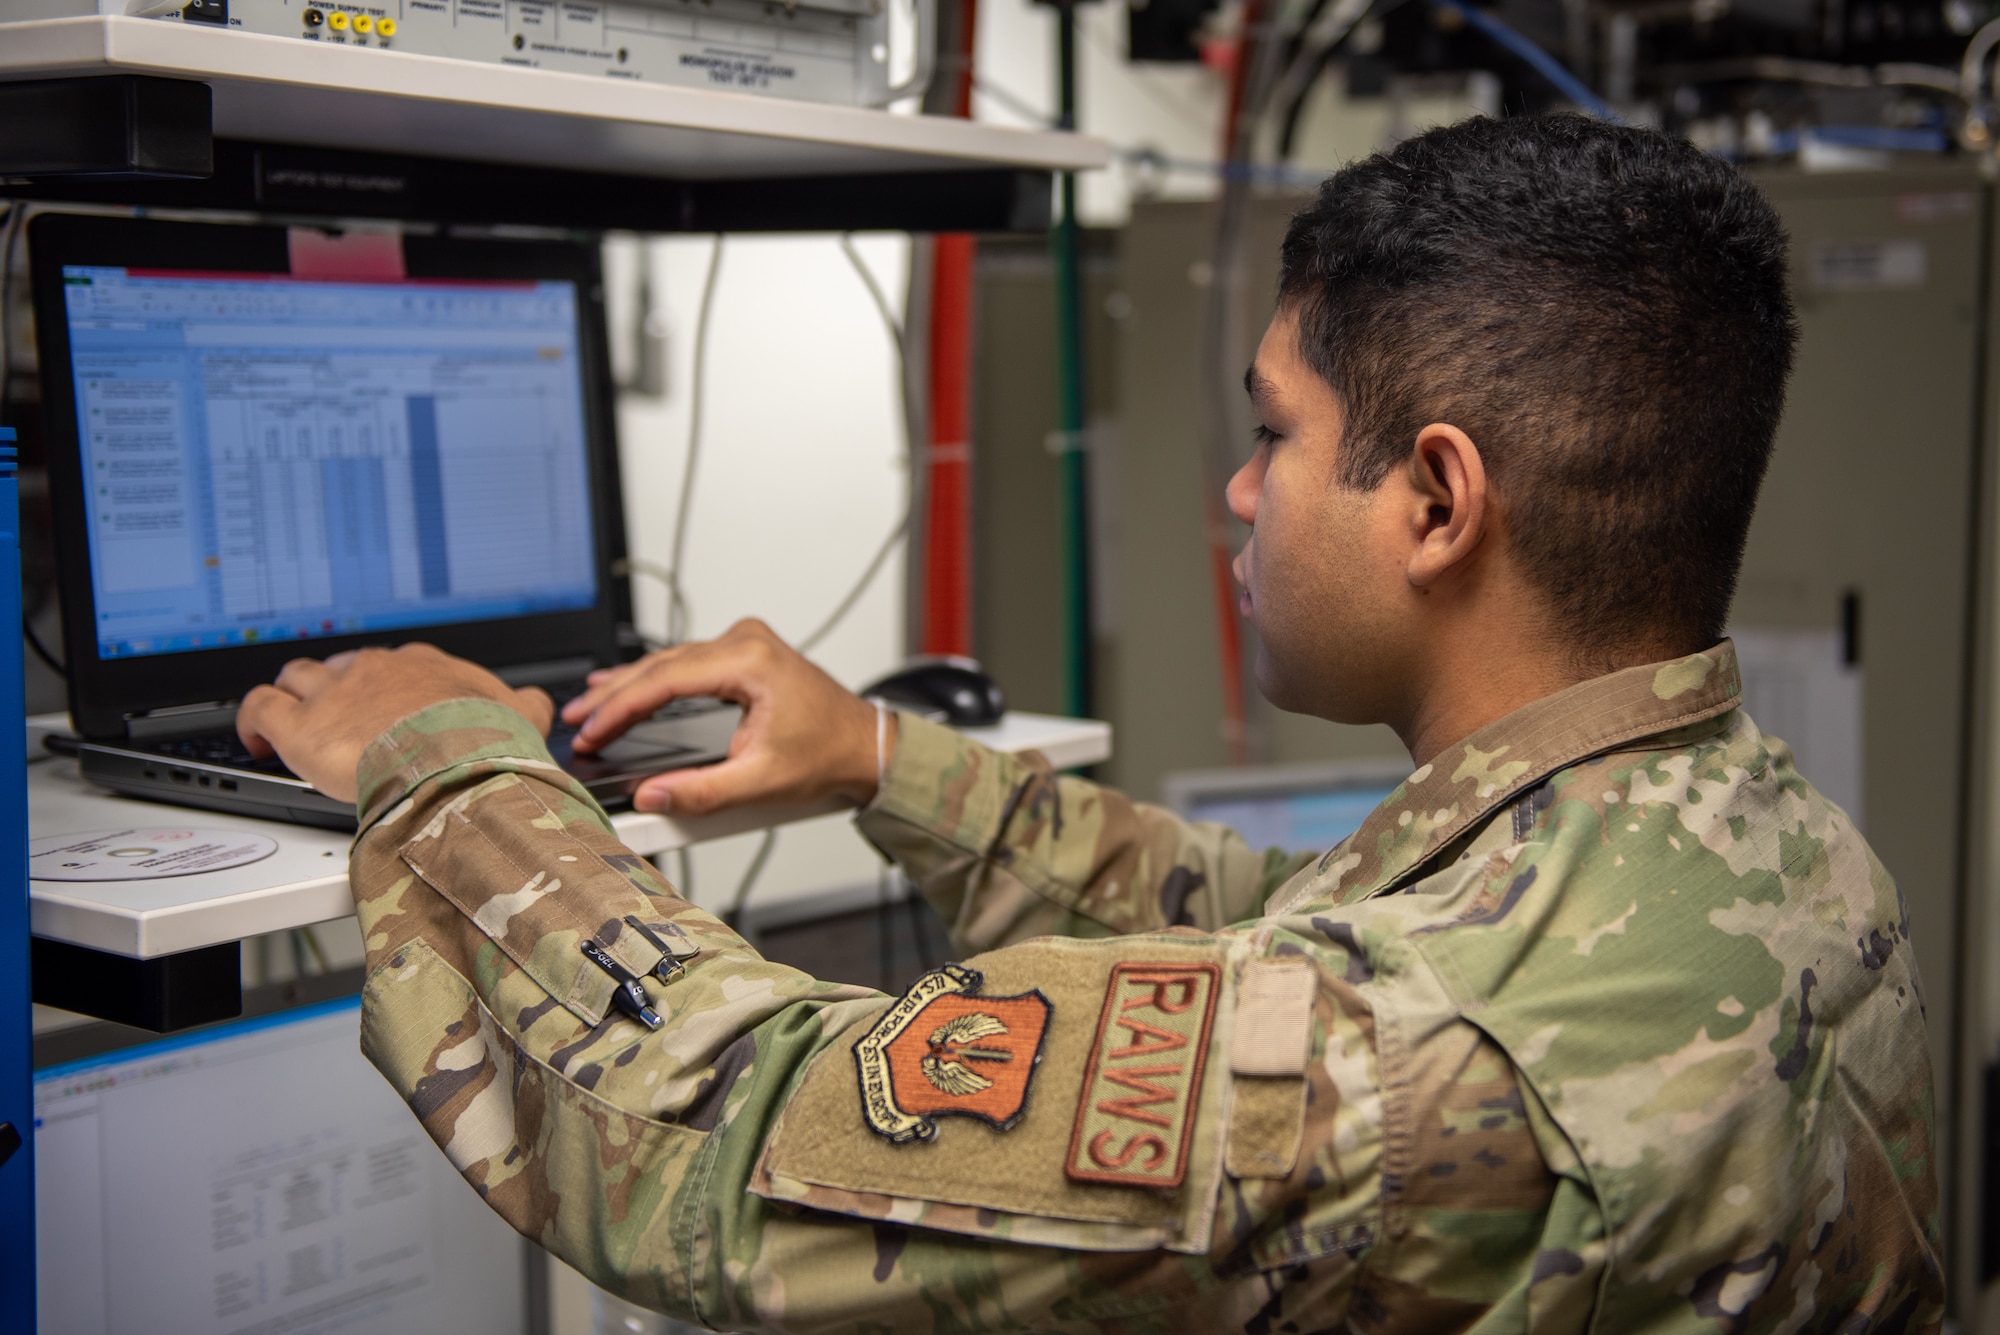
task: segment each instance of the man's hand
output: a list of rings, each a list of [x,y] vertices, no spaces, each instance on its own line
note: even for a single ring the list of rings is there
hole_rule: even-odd
[[[863,805],[877,788],[876,711],[790,647],[760,621],[744,619],[716,640],[675,646],[628,665],[593,673],[589,690],[565,706],[563,720],[580,726],[574,745],[579,754],[597,750],[674,699],[712,695],[743,706],[744,713],[725,762],[680,770],[649,778],[633,794],[638,810],[702,814],[754,802],[809,802],[836,795]],[[894,717],[884,745],[894,745]]]
[[[274,685],[256,687],[244,700],[237,717],[238,733],[251,752],[261,757],[275,753],[296,774],[330,797],[353,802],[357,796],[357,764],[365,748],[397,721],[429,705],[467,697],[489,699],[513,708],[545,735],[553,718],[552,700],[538,688],[514,689],[486,670],[427,645],[415,644],[392,650],[370,648],[343,653],[324,661],[297,658],[285,666]]]

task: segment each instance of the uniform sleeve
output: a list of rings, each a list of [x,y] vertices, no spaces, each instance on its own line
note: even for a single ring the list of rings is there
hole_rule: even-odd
[[[987,949],[1037,936],[1102,937],[1185,925],[1212,931],[1257,917],[1268,895],[1312,862],[1315,853],[1252,849],[1233,831],[1213,822],[1188,822],[1167,810],[1079,778],[1055,774],[1038,756],[1005,756],[934,723],[902,714],[896,751],[878,797],[856,818],[862,833],[902,866],[944,918],[961,949]]]
[[[722,1330],[961,1332],[1328,1328],[1355,1306],[1392,1300],[1408,1265],[1368,1269],[1400,1247],[1472,1294],[1477,1271],[1452,1262],[1491,1254],[1499,1221],[1537,1217],[1539,1179],[1481,1202],[1483,1227],[1438,1238],[1396,1220],[1415,1184],[1447,1180],[1423,1158],[1423,1126],[1456,1167],[1525,1163],[1533,1142],[1478,1111],[1508,1097],[1509,1075],[1472,1026],[1398,1019],[1363,957],[1313,931],[1260,923],[1213,933],[1181,928],[1093,940],[1053,938],[982,954],[931,972],[899,998],[819,980],[767,961],[614,840],[602,812],[557,769],[524,721],[493,702],[455,700],[404,719],[364,755],[352,881],[368,953],[361,1045],[472,1187],[507,1221],[611,1293]]]
[[[1170,934],[1014,947],[938,971],[902,999],[822,981],[765,960],[615,841],[600,810],[550,762],[540,740],[510,709],[458,700],[404,719],[364,755],[352,880],[368,952],[361,1045],[467,1180],[506,1221],[612,1292],[685,1319],[731,1330],[1098,1331],[1102,1322],[1194,1304],[1247,1320],[1270,1296],[1218,1280],[1218,1252],[1241,1278],[1319,1262],[1325,1272],[1297,1292],[1337,1311],[1381,1212],[1376,1054],[1368,1005],[1337,983],[1293,995],[1294,1036],[1320,1050],[1282,1053],[1263,1098],[1230,1149],[1236,978],[1256,952],[1249,935]],[[1229,1153],[1261,1160],[1225,1191]]]

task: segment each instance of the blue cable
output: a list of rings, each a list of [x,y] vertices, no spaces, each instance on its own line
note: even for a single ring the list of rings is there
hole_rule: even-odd
[[[1476,29],[1500,46],[1523,59],[1581,109],[1610,122],[1622,124],[1623,120],[1609,105],[1545,50],[1486,12],[1460,0],[1430,0],[1436,7],[1456,13],[1468,26]]]

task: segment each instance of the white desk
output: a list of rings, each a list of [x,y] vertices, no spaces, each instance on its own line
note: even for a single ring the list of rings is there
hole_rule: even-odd
[[[277,840],[278,851],[256,863],[223,871],[152,880],[113,882],[30,882],[33,935],[131,957],[152,958],[344,917],[354,912],[346,880],[349,836],[342,833],[117,797],[83,781],[71,759],[49,758],[29,765],[30,837],[132,826],[183,825],[258,832]],[[743,809],[709,817],[679,818],[627,811],[612,818],[619,837],[637,852],[648,856],[714,839],[827,814],[841,809],[840,802],[806,806]],[[1107,723],[1011,712],[995,727],[966,730],[968,734],[1004,752],[1039,750],[1061,769],[1095,763],[1111,755],[1111,729]],[[32,753],[39,750],[38,722],[45,731],[50,720],[30,721]]]

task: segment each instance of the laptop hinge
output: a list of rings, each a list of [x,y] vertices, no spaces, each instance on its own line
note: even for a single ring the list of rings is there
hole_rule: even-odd
[[[188,733],[218,730],[233,725],[238,707],[237,702],[208,702],[170,707],[125,717],[127,737],[135,742]]]

